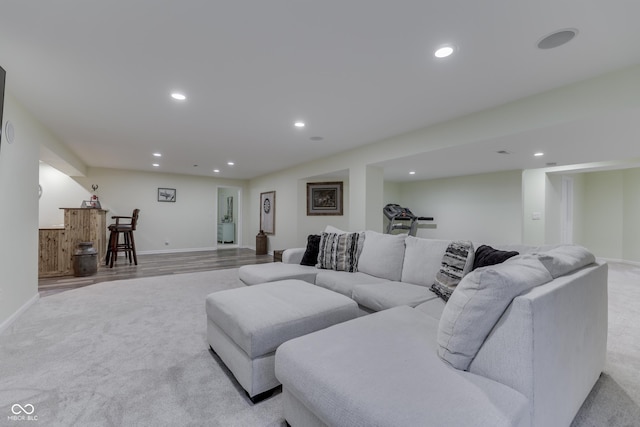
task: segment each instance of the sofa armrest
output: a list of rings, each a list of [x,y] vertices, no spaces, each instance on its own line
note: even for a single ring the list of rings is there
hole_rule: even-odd
[[[284,250],[282,257],[282,262],[288,264],[300,264],[301,261],[306,250],[306,248],[292,248]]]
[[[607,264],[598,263],[552,281],[515,298],[486,340],[470,366],[469,371],[503,383],[523,393],[530,401],[532,426],[569,425],[604,368],[607,342]]]

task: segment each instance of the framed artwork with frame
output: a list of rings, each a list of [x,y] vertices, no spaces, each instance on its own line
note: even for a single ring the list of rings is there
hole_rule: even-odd
[[[343,182],[321,182],[317,183],[307,183],[307,216],[322,215],[332,215],[339,216],[343,215]]]
[[[268,192],[264,192],[260,194],[260,229],[266,234],[271,235],[275,234],[275,210],[276,206],[275,201],[276,191],[270,191]]]
[[[158,188],[157,195],[157,201],[160,202],[175,202],[176,200],[176,189],[170,188]]]

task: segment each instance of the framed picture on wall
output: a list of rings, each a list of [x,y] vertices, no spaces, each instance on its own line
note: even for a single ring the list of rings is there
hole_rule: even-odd
[[[343,215],[343,182],[322,182],[318,183],[307,183],[307,216],[320,215],[332,215],[339,216]]]
[[[260,229],[264,231],[265,234],[275,234],[275,197],[276,193],[274,190],[269,192],[264,192],[260,194]]]
[[[176,189],[168,188],[158,188],[157,197],[157,201],[160,202],[175,202],[176,200]]]

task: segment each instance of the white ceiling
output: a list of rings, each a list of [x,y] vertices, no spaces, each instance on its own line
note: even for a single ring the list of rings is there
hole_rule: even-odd
[[[73,1],[3,0],[0,9],[0,63],[7,71],[8,90],[89,166],[214,176],[212,169],[220,168],[220,177],[247,179],[505,103],[640,62],[640,1],[631,0],[542,0],[525,2],[509,0],[385,0],[158,1],[152,0]],[[576,122],[510,136],[507,140],[479,141],[468,146],[383,163],[386,179],[404,180],[412,162],[433,166],[411,179],[450,176],[462,156],[474,172],[531,167],[531,158],[518,155],[533,139],[532,132],[541,132],[550,143],[565,145],[567,136],[594,137],[592,122]],[[569,143],[552,161],[561,163],[611,159],[611,155],[640,157],[639,148],[604,151],[598,143],[588,145],[595,153],[572,149]],[[578,36],[568,44],[552,50],[538,50],[535,43],[543,36],[563,28],[578,28]],[[444,43],[453,43],[459,48],[453,57],[439,61],[431,53]],[[189,98],[184,102],[173,101],[168,95],[178,89]],[[638,136],[637,120],[626,121],[627,133]],[[161,152],[160,167],[154,169],[152,152]],[[295,120],[304,120],[308,126],[302,130],[292,127]],[[494,150],[512,150],[512,156],[496,155]],[[319,135],[323,141],[309,140]]]

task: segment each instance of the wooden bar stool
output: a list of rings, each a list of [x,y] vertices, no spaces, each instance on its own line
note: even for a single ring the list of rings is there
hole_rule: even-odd
[[[106,257],[105,263],[112,268],[114,263],[117,259],[118,252],[124,252],[127,259],[137,265],[137,256],[135,247],[134,232],[135,231],[140,210],[134,209],[132,216],[111,216],[116,221],[108,227],[110,233]]]

